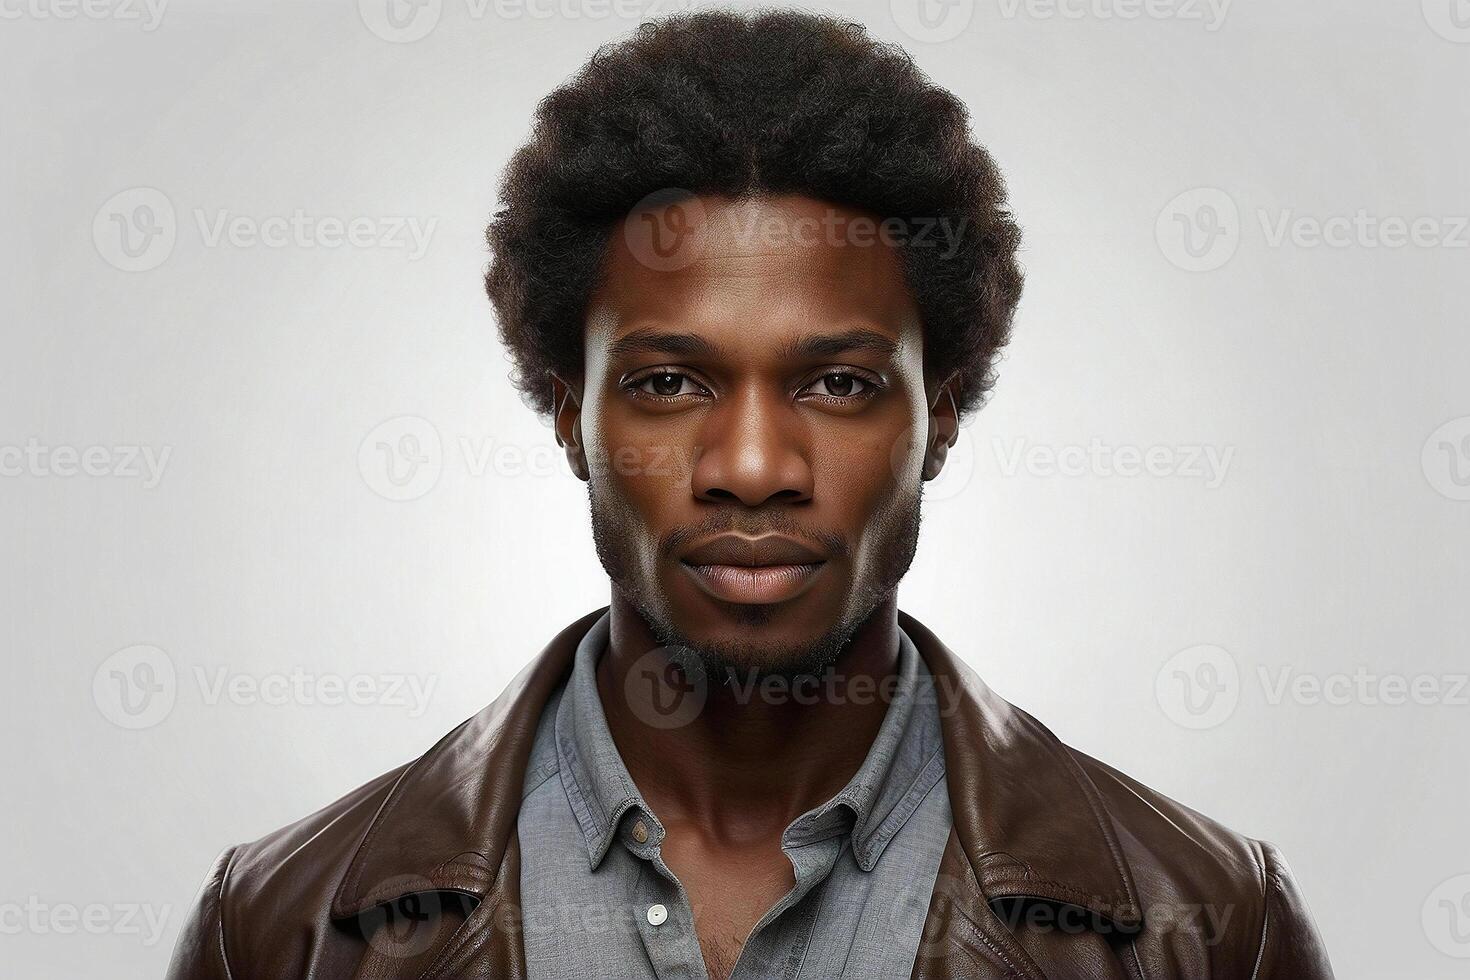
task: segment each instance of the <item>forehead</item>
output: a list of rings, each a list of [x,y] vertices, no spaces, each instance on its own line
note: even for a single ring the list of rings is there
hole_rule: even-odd
[[[589,346],[613,341],[634,330],[663,325],[710,334],[712,339],[748,349],[766,339],[778,344],[800,333],[841,326],[874,330],[900,341],[917,329],[917,311],[904,277],[901,256],[877,215],[794,194],[733,199],[707,195],[633,212],[610,238],[602,282],[590,300],[587,322]]]

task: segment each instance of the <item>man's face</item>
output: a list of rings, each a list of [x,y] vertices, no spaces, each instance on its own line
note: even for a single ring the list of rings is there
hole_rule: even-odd
[[[594,540],[612,584],[638,610],[661,644],[691,647],[712,666],[781,673],[820,669],[833,661],[849,638],[906,573],[917,546],[922,481],[935,476],[956,430],[952,398],[925,386],[921,326],[898,256],[870,216],[809,198],[786,196],[740,199],[705,197],[636,213],[610,237],[604,279],[588,306],[583,379],[557,384],[557,433],[589,487]]]

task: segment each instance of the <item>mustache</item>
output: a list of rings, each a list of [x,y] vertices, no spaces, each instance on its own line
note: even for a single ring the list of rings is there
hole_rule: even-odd
[[[694,540],[720,533],[736,533],[754,537],[770,533],[784,534],[813,544],[820,551],[833,557],[847,557],[850,551],[845,538],[840,534],[809,526],[797,521],[786,511],[774,510],[763,514],[756,515],[727,512],[712,513],[695,524],[677,528],[665,535],[662,545],[662,552],[666,557],[681,553]]]

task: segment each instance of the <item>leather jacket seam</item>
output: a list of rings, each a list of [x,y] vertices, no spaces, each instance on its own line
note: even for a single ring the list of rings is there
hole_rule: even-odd
[[[1130,942],[1129,947],[1135,967],[1137,968],[1137,977],[1147,980],[1149,973],[1145,968],[1139,955],[1137,942]]]
[[[1256,959],[1251,976],[1251,980],[1258,980],[1264,960],[1269,935],[1271,914],[1270,873],[1267,859],[1259,841],[1253,839],[1249,840],[1249,850],[1253,860],[1257,865],[1262,895],[1262,924]]]
[[[962,917],[958,923],[970,931],[973,937],[994,954],[1004,965],[1010,978],[1022,978],[1028,975],[1027,971],[1022,970],[1007,954],[1003,947],[988,936],[974,923]],[[954,927],[952,922],[949,927]]]
[[[1062,757],[1082,791],[1092,811],[1094,819],[1106,844],[1116,872],[1124,889],[1123,897],[1134,916],[1142,915],[1133,897],[1133,885],[1127,864],[1116,841],[1116,832],[1109,813],[1103,804],[1100,793],[1069,747],[1060,742],[1052,733],[1043,729],[1048,738],[1043,739],[1049,751]]]
[[[422,975],[421,980],[438,980],[445,975],[457,959],[467,955],[477,955],[494,937],[498,916],[502,907],[509,908],[516,921],[505,925],[511,942],[517,945],[522,943],[520,932],[524,927],[520,907],[505,902],[505,893],[497,888],[484,896],[455,933],[446,942],[427,970]],[[511,840],[507,847],[507,856],[496,871],[496,882],[506,872],[505,863],[510,860],[509,853],[512,847],[518,849],[518,827],[512,829]],[[477,916],[483,916],[483,921],[475,922]]]
[[[1076,898],[1082,907],[1087,907],[1101,897],[1116,899],[1118,896],[1099,896],[1091,894],[1066,883],[1055,879],[1034,877],[1028,877],[1018,880],[1024,883],[1049,886],[1059,892]],[[1000,882],[992,882],[985,891],[994,892],[999,886]],[[1025,893],[1019,892],[1014,894],[1006,893],[999,897],[1019,897]],[[1045,895],[1035,895],[1030,897],[1045,899],[1054,897]]]
[[[434,868],[435,873],[455,869],[464,869],[473,873],[477,876],[483,875],[486,870],[485,866],[479,863],[459,860],[455,858],[442,862]],[[472,852],[478,855],[480,852]]]
[[[347,874],[338,891],[339,898],[352,898],[354,914],[360,912],[363,906],[378,903],[377,895],[364,896],[359,893],[360,880],[380,830],[387,824],[387,817],[396,810],[405,795],[402,791],[410,775],[427,766],[429,760],[437,758],[442,747],[456,737],[470,723],[471,719],[462,723],[427,752],[406,766],[395,781],[383,803],[374,817],[361,843],[354,853]]]
[[[224,969],[226,980],[233,980],[234,974],[230,965],[225,938],[225,889],[240,849],[240,845],[232,845],[226,852],[225,866],[221,874],[216,898],[218,911],[217,916],[218,921],[217,938],[221,963]]]
[[[494,929],[494,918],[501,904],[501,895],[486,898],[482,904],[486,906],[484,911],[485,923],[472,925],[472,917],[482,909],[479,905],[446,942],[430,966],[422,975],[423,980],[433,980],[444,975],[456,958],[468,954],[475,955],[491,937]]]

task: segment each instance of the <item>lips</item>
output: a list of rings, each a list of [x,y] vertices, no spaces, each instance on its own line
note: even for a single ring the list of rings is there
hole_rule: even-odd
[[[703,541],[681,556],[684,562],[695,565],[725,565],[751,567],[816,564],[825,560],[825,556],[794,538],[773,534],[754,538],[728,533]]]
[[[702,590],[713,597],[729,602],[747,604],[765,604],[786,601],[799,595],[809,587],[827,561],[821,553],[795,539],[775,534],[752,538],[734,534],[724,534],[699,543],[681,557],[682,564]]]

